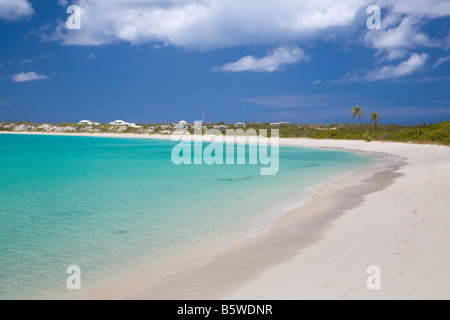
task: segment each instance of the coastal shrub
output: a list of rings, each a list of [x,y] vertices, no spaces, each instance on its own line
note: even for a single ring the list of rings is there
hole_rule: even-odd
[[[391,136],[391,134],[384,132],[378,132],[378,135],[377,133],[376,139],[379,139],[377,140],[383,141],[388,140]]]
[[[372,138],[369,131],[367,130],[363,135],[363,139],[368,142],[369,142],[373,139]]]

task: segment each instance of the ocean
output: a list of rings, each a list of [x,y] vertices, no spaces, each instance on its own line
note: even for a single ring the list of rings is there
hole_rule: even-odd
[[[192,255],[226,245],[238,238],[262,229],[283,212],[286,204],[300,204],[310,196],[311,188],[323,184],[339,174],[371,163],[372,159],[344,151],[290,147],[280,147],[280,161],[278,174],[271,176],[260,175],[260,165],[174,165],[171,160],[171,152],[176,142],[149,139],[0,134],[0,299],[69,299],[86,295],[107,284],[120,283],[121,278],[136,272],[156,272],[167,262],[182,256]],[[70,275],[66,269],[71,265],[78,265],[81,271],[81,290],[69,290],[65,284]]]

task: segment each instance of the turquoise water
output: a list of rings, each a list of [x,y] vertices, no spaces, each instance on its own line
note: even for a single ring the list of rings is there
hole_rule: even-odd
[[[71,298],[74,293],[66,288],[68,265],[79,265],[82,273],[82,291],[88,291],[110,281],[116,281],[125,270],[130,274],[136,265],[146,265],[150,268],[180,254],[219,244],[263,223],[269,213],[273,213],[279,205],[301,198],[305,189],[325,181],[336,174],[370,163],[370,159],[349,152],[286,147],[280,148],[280,169],[276,176],[260,176],[260,165],[189,165],[175,166],[171,161],[171,151],[176,142],[144,139],[25,135],[2,135],[0,142],[0,299]]]

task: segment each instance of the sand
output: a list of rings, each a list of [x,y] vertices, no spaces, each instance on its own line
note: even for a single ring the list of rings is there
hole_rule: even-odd
[[[330,182],[315,195],[314,199],[284,215],[269,228],[251,236],[235,242],[228,247],[196,261],[187,263],[185,267],[158,281],[151,281],[143,275],[133,275],[133,281],[99,292],[92,298],[137,299],[450,299],[450,148],[444,146],[381,142],[300,139],[281,139],[281,145],[290,145],[351,150],[364,153],[378,159],[377,164],[363,169]],[[381,274],[381,289],[369,290],[366,285],[367,268],[372,265],[380,266]],[[97,134],[94,136],[115,136],[141,138],[171,138],[167,136]]]
[[[297,140],[283,143],[308,146],[334,147],[375,152],[383,152],[402,157],[406,163],[402,164],[398,171],[400,175],[388,186],[364,196],[364,202],[355,208],[348,210],[333,222],[321,239],[294,257],[260,273],[256,279],[242,286],[231,294],[223,297],[227,299],[405,299],[450,299],[450,148],[442,146],[370,142]],[[381,270],[381,290],[369,290],[366,285],[366,281],[369,276],[366,272],[369,265],[378,265]],[[369,179],[366,183],[374,183]]]

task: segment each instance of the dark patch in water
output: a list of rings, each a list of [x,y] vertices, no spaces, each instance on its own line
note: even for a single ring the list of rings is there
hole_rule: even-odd
[[[314,163],[309,163],[311,164],[306,164],[300,167],[303,168],[309,168],[318,166],[318,164]]]
[[[123,234],[127,233],[127,230],[117,230],[119,231],[115,231],[115,233],[119,234]]]
[[[247,177],[236,179],[229,178],[225,178],[217,179],[219,181],[225,181],[229,182],[240,181],[244,181],[249,180],[254,178],[251,176],[247,176]]]
[[[224,181],[231,182],[235,181],[235,179],[227,178],[223,178],[219,179],[216,180],[220,181]]]
[[[314,163],[309,163],[296,167],[290,167],[283,170],[284,171],[293,171],[297,170],[301,168],[310,168],[318,166],[318,164]]]

